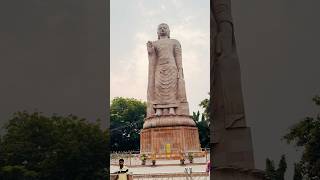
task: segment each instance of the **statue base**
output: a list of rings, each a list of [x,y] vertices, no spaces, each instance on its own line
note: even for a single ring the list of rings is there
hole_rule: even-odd
[[[197,152],[201,151],[199,139],[199,135],[197,127],[179,126],[172,127],[159,127],[143,129],[140,135],[140,154],[164,154],[168,153],[173,154],[178,154],[181,152]]]
[[[215,168],[211,173],[211,178],[213,178],[215,180],[265,180],[265,172],[260,170],[252,169],[245,169],[230,167],[223,167],[219,168]]]
[[[192,116],[182,115],[163,115],[161,116],[154,116],[146,118],[144,123],[143,125],[143,129],[153,128],[158,127],[165,127],[182,126],[188,126],[195,127],[196,125],[193,119],[192,120]]]

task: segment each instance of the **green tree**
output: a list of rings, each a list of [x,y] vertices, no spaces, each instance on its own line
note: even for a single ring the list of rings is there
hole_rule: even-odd
[[[302,180],[303,178],[301,165],[299,163],[295,163],[294,166],[294,175],[293,180]]]
[[[206,98],[207,99],[202,100],[199,105],[200,107],[204,109],[204,110],[203,114],[206,120],[209,121],[210,117],[210,106],[209,108],[210,104],[210,99]]]
[[[199,105],[203,110],[203,114],[202,112],[201,116],[199,111],[195,112],[193,112],[193,116],[192,117],[196,124],[199,132],[200,143],[202,148],[207,148],[209,147],[210,139],[210,126],[209,105],[209,101],[211,101],[207,98],[203,100],[202,100]]]
[[[279,166],[277,170],[277,180],[284,180],[285,174],[287,167],[285,156],[286,155],[282,155],[280,160],[279,162]]]
[[[320,96],[316,95],[313,99],[313,100],[316,105],[320,105]]]
[[[266,175],[267,179],[272,180],[282,180],[286,179],[284,178],[287,167],[286,160],[284,155],[282,155],[277,169],[276,168],[273,161],[268,158],[266,160]]]
[[[133,98],[129,98],[117,97],[112,100],[110,109],[111,119],[110,129],[111,131],[111,151],[120,151],[139,150],[140,146],[140,132],[143,126],[144,119],[146,114],[146,103]]]
[[[269,180],[276,180],[276,172],[274,164],[274,161],[270,160],[268,157],[266,160],[266,168],[265,172],[266,174],[266,178]]]
[[[26,169],[26,167],[22,165],[16,165],[12,166],[7,166],[1,167],[0,174],[0,179],[7,180],[34,180],[39,179],[39,173]]]
[[[302,147],[303,149],[302,157],[300,161],[302,175],[310,179],[320,179],[320,118],[319,113],[316,118],[311,117],[307,117],[290,128],[289,132],[284,137],[288,143],[294,143],[298,147]],[[320,97],[316,95],[313,99],[314,103],[319,106],[320,104]]]
[[[198,129],[199,134],[200,142],[202,148],[208,148],[209,146],[210,139],[208,138],[210,137],[209,132],[210,134],[209,124],[207,120],[206,121],[205,116],[203,113],[200,117],[200,113],[198,110],[197,113],[193,112],[193,116],[192,117],[196,124]],[[201,117],[201,119],[199,118]]]
[[[49,117],[37,112],[32,113],[24,112],[16,112],[5,127],[6,132],[2,138],[0,149],[2,160],[0,166],[0,179],[18,179],[57,180],[55,179],[66,180],[74,179],[81,180],[85,180],[104,179],[108,177],[104,170],[109,167],[109,163],[108,151],[109,147],[108,140],[108,132],[101,129],[99,123],[90,123],[85,120],[72,115],[63,117],[55,115]]]

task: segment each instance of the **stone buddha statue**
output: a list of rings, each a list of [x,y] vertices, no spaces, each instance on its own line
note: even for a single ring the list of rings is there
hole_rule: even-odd
[[[149,64],[148,89],[147,96],[147,117],[167,115],[189,115],[188,105],[186,95],[184,78],[182,64],[182,55],[180,42],[174,39],[170,39],[170,30],[167,24],[162,23],[158,27],[157,33],[158,35],[158,40],[152,42],[148,40],[147,45]]]
[[[186,96],[185,83],[182,64],[182,57],[181,46],[179,41],[170,38],[170,30],[167,24],[162,23],[158,27],[157,32],[158,36],[158,40],[152,42],[150,41],[147,42],[147,47],[149,63],[147,98],[147,116],[145,119],[140,135],[140,153],[165,153],[167,148],[170,147],[170,152],[175,153],[194,151],[200,151],[200,147],[198,130],[194,121],[189,114],[189,109]]]

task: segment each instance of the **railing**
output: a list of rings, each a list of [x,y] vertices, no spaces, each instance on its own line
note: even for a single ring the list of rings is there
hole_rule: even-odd
[[[187,172],[183,173],[178,173],[170,174],[166,173],[150,174],[141,174],[129,175],[129,179],[138,180],[178,180],[209,180],[210,178],[209,173],[200,172],[194,173],[190,172]],[[112,180],[116,179],[116,175],[112,174],[110,177],[110,180]]]
[[[111,165],[118,165],[119,161],[119,159],[124,159],[126,165],[129,166],[139,166],[142,164],[141,155],[139,151],[120,151],[118,152],[112,152],[110,155],[110,161]],[[154,154],[150,153],[149,154],[145,154],[146,161],[145,165],[151,165],[152,163],[151,164],[152,158],[156,160],[158,165],[175,164],[179,164],[181,157],[181,153],[157,153],[159,154],[152,153]],[[191,153],[193,157],[193,163],[207,163],[207,162],[210,158],[210,153],[209,149],[202,149],[202,151],[194,152],[188,152],[182,153],[185,160],[185,163],[189,163],[188,158],[189,153]],[[176,160],[174,161],[166,161],[170,159],[171,160]]]

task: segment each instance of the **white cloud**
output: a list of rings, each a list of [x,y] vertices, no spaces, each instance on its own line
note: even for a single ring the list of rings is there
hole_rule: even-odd
[[[183,5],[183,1],[179,0],[172,0],[172,3],[176,9],[180,9]]]
[[[161,10],[166,10],[166,7],[163,3],[161,6]]]
[[[147,76],[148,64],[146,45],[147,40],[149,39],[147,33],[137,33],[134,39],[136,44],[132,51],[128,54],[124,54],[124,58],[126,63],[122,63],[118,68],[111,71],[111,98],[119,96],[132,97],[139,99],[146,99]]]

